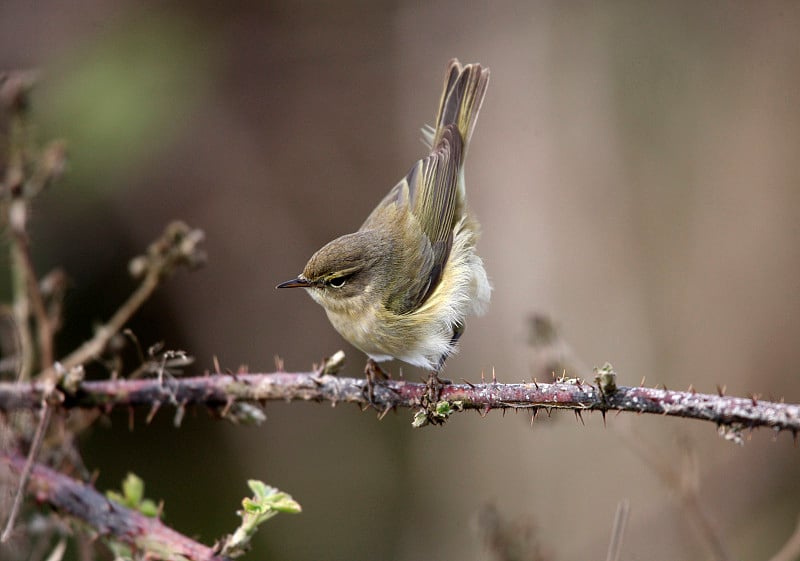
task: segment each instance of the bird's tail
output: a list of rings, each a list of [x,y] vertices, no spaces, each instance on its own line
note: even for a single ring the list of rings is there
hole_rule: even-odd
[[[426,126],[422,129],[425,142],[432,148],[437,145],[446,127],[451,124],[456,124],[463,141],[463,151],[466,152],[484,98],[490,75],[489,70],[476,63],[462,66],[458,59],[452,59],[449,64],[445,76],[444,86],[434,127]]]

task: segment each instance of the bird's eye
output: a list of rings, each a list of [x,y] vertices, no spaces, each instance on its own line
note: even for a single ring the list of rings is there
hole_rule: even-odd
[[[340,288],[345,285],[349,276],[341,276],[333,278],[328,281],[329,286],[336,288]]]

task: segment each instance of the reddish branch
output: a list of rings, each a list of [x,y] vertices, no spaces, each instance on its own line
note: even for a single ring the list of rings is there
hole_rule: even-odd
[[[33,464],[28,482],[28,491],[38,503],[49,505],[60,513],[68,515],[85,523],[101,536],[126,544],[135,550],[158,552],[162,559],[187,559],[191,561],[226,561],[227,558],[217,555],[212,548],[199,543],[167,527],[157,518],[152,518],[116,503],[108,499],[92,487],[40,464]],[[22,456],[11,453],[1,453],[0,464],[4,464],[19,475],[24,468],[27,460]]]
[[[601,391],[598,386],[574,381],[553,384],[535,383],[502,384],[494,382],[474,384],[466,383],[444,385],[439,399],[450,403],[452,410],[470,409],[485,413],[493,409],[529,409],[535,412],[557,408],[574,410],[578,414],[583,411],[622,411],[656,414],[705,420],[736,430],[769,426],[777,431],[788,430],[796,434],[800,429],[800,405],[762,401],[755,398],[742,398],[640,387],[618,387]],[[199,377],[82,382],[74,393],[59,392],[60,407],[109,410],[116,406],[143,407],[202,405],[227,412],[236,403],[261,403],[272,400],[290,401],[294,400],[342,402],[370,405],[366,380],[308,373],[275,373],[267,374],[210,375]],[[372,406],[381,411],[402,407],[419,408],[426,394],[426,384],[390,379],[375,386]],[[0,411],[40,408],[46,387],[41,383],[0,384]]]

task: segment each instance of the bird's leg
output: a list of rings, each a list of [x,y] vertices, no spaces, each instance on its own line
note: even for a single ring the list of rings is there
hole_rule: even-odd
[[[381,368],[379,364],[373,358],[368,358],[365,368],[365,375],[370,378],[374,381],[378,379],[383,380],[387,380],[391,379],[391,374]]]
[[[435,407],[435,405],[439,400],[443,387],[452,382],[449,380],[439,378],[437,370],[430,372],[426,385],[426,394],[425,398],[428,407]]]
[[[452,352],[465,329],[465,325],[462,323],[456,323],[453,328],[453,332],[449,346],[450,350],[441,356],[438,364],[435,370],[430,374],[430,378],[434,378],[442,385],[453,383],[449,380],[445,379],[440,379],[438,375],[442,370],[446,360]]]
[[[441,395],[442,388],[446,385],[451,384],[452,380],[440,378],[439,375],[443,368],[444,364],[450,353],[450,352],[443,354],[436,368],[430,374],[426,386],[426,398],[428,407],[435,407]],[[453,328],[453,333],[450,342],[450,351],[454,348],[465,329],[464,323],[456,323]]]
[[[391,379],[391,375],[382,369],[376,361],[371,358],[368,358],[364,371],[367,382],[367,398],[370,404],[377,409],[375,406],[374,391],[375,385],[382,381],[385,381]]]

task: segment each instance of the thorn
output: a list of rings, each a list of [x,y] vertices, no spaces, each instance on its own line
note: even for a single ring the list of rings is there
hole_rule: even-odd
[[[378,420],[381,421],[388,413],[392,408],[391,405],[387,405],[385,409],[381,412],[378,415]]]
[[[284,372],[284,361],[280,356],[276,355],[274,355],[274,361],[277,373],[278,372]]]
[[[530,426],[533,427],[535,416],[535,410],[534,408],[533,412],[530,417]]]
[[[693,385],[693,384],[690,383],[690,384],[687,391],[693,395],[696,395],[696,390]]]
[[[483,370],[481,372],[481,383],[484,384],[485,384],[485,374]]]
[[[497,379],[495,369],[496,368],[492,367],[492,382],[493,384],[497,384]]]
[[[467,380],[463,378],[462,377],[462,381],[466,384],[472,389],[474,389],[476,386]]]
[[[173,419],[173,424],[176,428],[180,426],[185,415],[186,409],[187,400],[185,400],[180,403],[176,409],[175,415]]]
[[[716,387],[719,397],[724,397],[726,386],[722,386],[722,388],[718,383]]]
[[[753,406],[757,406],[758,404],[758,396],[755,394],[750,393],[749,396],[751,400],[751,402]]]
[[[532,416],[535,418],[537,415],[539,411],[539,409],[538,407],[534,407],[532,411],[533,411]]]
[[[640,387],[644,387],[646,379],[646,376],[643,376],[640,383]]]
[[[161,406],[161,402],[159,401],[155,401],[157,402],[154,402],[146,418],[146,424],[149,425],[160,408]]]
[[[574,412],[577,420],[580,420],[581,424],[585,427],[585,423],[582,417],[582,413],[580,410],[576,409]]]
[[[662,384],[664,392],[665,391],[669,391],[666,385],[667,384]]]
[[[481,416],[482,417],[486,417],[489,412],[491,409],[490,405],[485,405],[484,407],[478,410],[478,411]]]
[[[234,403],[234,399],[231,397],[229,397],[220,413],[221,417],[225,418],[228,414],[229,413],[231,408]]]
[[[548,417],[549,418],[551,418],[552,408],[553,407],[547,407],[546,410]]]
[[[606,410],[602,408],[601,413],[602,417],[604,426],[604,428],[607,428],[606,421]]]
[[[540,389],[537,381],[536,378],[533,378],[533,383],[538,392],[539,388]]]
[[[215,373],[220,373],[221,369],[218,357],[215,354],[212,358],[213,363],[215,371]]]

